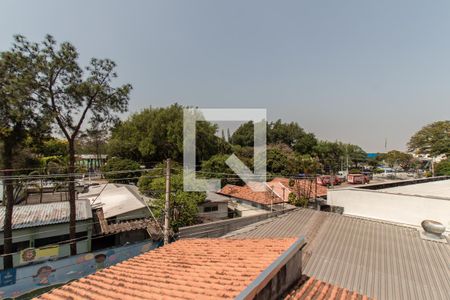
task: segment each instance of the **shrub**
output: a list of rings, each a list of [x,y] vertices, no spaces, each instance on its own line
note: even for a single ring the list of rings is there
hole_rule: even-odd
[[[105,174],[105,178],[110,182],[119,183],[136,183],[140,175],[140,172],[132,172],[140,169],[140,165],[138,162],[128,159],[123,159],[114,157],[114,158],[109,159],[106,163],[102,168],[102,172],[106,173]]]

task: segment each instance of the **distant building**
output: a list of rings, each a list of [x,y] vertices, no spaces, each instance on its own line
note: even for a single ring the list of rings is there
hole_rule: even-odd
[[[19,252],[13,255],[13,266],[21,265],[20,251],[29,248],[38,248],[50,245],[58,245],[58,257],[70,256],[69,233],[69,221],[70,211],[69,202],[65,201],[61,202],[48,203],[29,205],[15,205],[13,208],[13,252]],[[91,248],[92,222],[92,214],[89,201],[85,200],[78,200],[76,203],[76,212],[77,252],[82,253],[89,252]],[[4,238],[3,225],[4,227],[5,210],[5,206],[0,206],[0,252],[3,253]],[[0,269],[3,269],[3,260],[0,260]]]
[[[253,191],[250,186],[246,185],[242,186],[230,185],[226,185],[216,193],[230,197],[231,201],[229,205],[231,209],[236,211],[237,216],[248,216],[263,213],[269,210],[282,210],[293,207],[289,203],[289,195],[293,193],[297,196],[305,197],[311,200],[318,198],[325,198],[327,194],[327,187],[316,184],[315,180],[299,179],[292,180],[292,187],[289,183],[290,179],[278,177],[269,182],[263,183],[253,183],[263,185],[264,191]]]
[[[108,156],[105,154],[80,154],[76,155],[76,162],[78,166],[81,166],[86,168],[89,172],[93,172],[99,170],[106,163]]]
[[[90,186],[87,192],[78,194],[79,199],[85,199],[90,202],[96,226],[94,227],[95,233],[103,236],[93,241],[93,248],[94,250],[112,246],[122,245],[128,242],[135,242],[150,238],[157,240],[161,238],[161,230],[153,220],[146,202],[152,201],[151,199],[141,194],[136,186],[125,184],[108,183],[99,185]]]
[[[228,197],[212,192],[207,192],[207,195],[205,201],[199,205],[199,217],[204,221],[214,221],[218,220],[227,219],[229,214],[228,211],[228,204],[230,200]]]
[[[151,199],[141,194],[136,186],[132,185],[111,183],[90,186],[87,192],[78,194],[78,199],[89,199],[93,209],[102,208],[104,216],[108,222],[124,221],[125,220],[145,218],[149,216],[149,211],[145,201],[149,201]]]

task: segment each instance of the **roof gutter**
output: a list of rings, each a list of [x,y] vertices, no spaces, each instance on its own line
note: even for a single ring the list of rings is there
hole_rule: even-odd
[[[294,243],[273,262],[252,282],[234,299],[239,300],[246,300],[253,299],[260,291],[264,289],[266,285],[270,282],[280,270],[289,260],[303,248],[306,244],[304,237],[299,237]]]

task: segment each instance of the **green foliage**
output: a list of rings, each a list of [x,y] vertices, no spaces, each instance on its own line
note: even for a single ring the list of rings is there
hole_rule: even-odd
[[[408,146],[409,150],[421,154],[428,154],[432,156],[437,156],[443,154],[450,155],[450,119],[445,121],[439,121],[425,126],[411,137]]]
[[[336,172],[340,167],[340,162],[343,158],[345,154],[345,151],[341,143],[337,142],[321,141],[314,147],[314,151],[323,167],[326,173],[331,171]]]
[[[414,157],[410,154],[406,153],[396,150],[392,150],[387,153],[380,155],[380,159],[384,160],[387,165],[392,168],[395,167],[401,167],[404,169],[408,169],[413,167],[415,163],[415,161]]]
[[[133,115],[113,129],[111,138],[108,145],[108,151],[110,155],[115,156],[131,158],[138,161],[147,162],[161,161],[165,159],[170,158],[176,161],[181,161],[183,156],[183,107],[177,104],[164,108],[151,108],[145,109],[139,113]],[[197,131],[196,148],[197,161],[201,161],[207,159],[216,153],[230,151],[230,148],[226,146],[226,142],[216,136],[217,126],[207,122],[197,122],[196,133]]]
[[[206,193],[202,192],[185,192],[183,189],[183,178],[181,170],[175,166],[173,173],[174,173],[171,177],[170,220],[171,226],[174,231],[177,231],[180,227],[192,225],[198,223],[198,205],[205,201]],[[155,200],[150,203],[157,218],[162,218],[164,214],[165,200],[165,178],[162,176],[154,177],[156,173],[144,174],[139,180],[138,187],[141,192],[154,198]]]
[[[221,178],[221,185],[223,186],[227,184],[243,185],[242,180],[237,177],[232,169],[226,164],[226,160],[231,156],[227,154],[218,154],[213,156],[209,159],[202,162],[201,173],[201,177],[210,178]]]
[[[119,158],[114,157],[114,158],[109,159],[106,163],[102,168],[102,172],[106,172],[105,177],[109,182],[118,183],[136,183],[140,175],[140,172],[122,172],[129,170],[140,170],[140,164],[135,161],[129,159],[125,159]]]
[[[238,145],[244,147],[253,147],[254,143],[254,125],[252,121],[250,121],[245,123],[238,127],[238,129],[232,134],[230,139],[229,140],[230,143],[234,145]]]
[[[317,143],[317,140],[313,133],[306,133],[296,122],[284,123],[280,119],[278,120],[267,124],[267,144],[286,144],[300,154],[310,154]],[[231,136],[230,143],[234,145],[239,145],[245,147],[253,147],[254,131],[254,126],[252,120],[241,125]]]
[[[29,53],[18,51],[14,48],[10,51],[0,53],[0,144],[2,148],[3,163],[5,168],[11,168],[12,164],[11,162],[12,158],[9,153],[16,151],[30,137],[37,137],[41,134],[48,131],[48,127],[46,122],[46,118],[41,112],[42,106],[32,97],[37,85],[36,80],[37,71],[35,67],[36,58]],[[16,42],[22,41],[22,37],[17,36]]]
[[[67,141],[61,139],[55,138],[50,138],[43,141],[40,146],[36,147],[35,151],[36,153],[45,157],[55,156],[64,157],[68,155],[68,145]]]
[[[340,147],[342,147],[345,154],[349,156],[349,160],[351,164],[357,168],[359,164],[366,162],[367,162],[367,153],[360,147],[356,145],[350,144],[340,144]]]
[[[354,168],[349,170],[349,174],[360,174],[361,172],[361,170],[359,169]]]
[[[288,197],[288,199],[289,203],[298,207],[307,207],[308,203],[308,198],[304,197],[299,197],[294,193],[290,193]]]
[[[438,176],[450,176],[450,159],[448,159],[440,162],[435,165],[435,175]]]

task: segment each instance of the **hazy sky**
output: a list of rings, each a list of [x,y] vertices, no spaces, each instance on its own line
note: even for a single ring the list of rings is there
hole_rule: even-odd
[[[253,108],[267,108],[269,120],[281,118],[286,121],[296,121],[307,130],[315,133],[319,138],[360,144],[367,151],[384,151],[384,139],[388,138],[388,148],[405,149],[406,142],[413,133],[427,123],[450,118],[450,1],[379,0],[367,1],[260,1],[229,1],[197,0],[169,1],[1,1],[0,8],[0,51],[10,48],[13,34],[23,34],[33,41],[42,40],[46,33],[53,34],[58,41],[70,41],[80,50],[82,63],[93,57],[107,57],[116,61],[121,82],[130,82],[134,87],[131,97],[130,111],[135,112],[147,106],[165,106],[175,102],[202,107]]]

